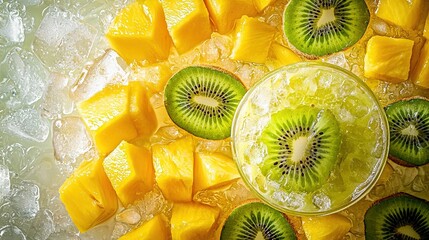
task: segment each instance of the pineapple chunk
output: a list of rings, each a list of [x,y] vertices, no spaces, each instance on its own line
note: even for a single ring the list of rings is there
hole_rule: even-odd
[[[266,23],[258,21],[256,18],[252,18],[247,16],[243,16],[237,23],[235,30],[235,39],[234,44],[231,55],[231,59],[242,61],[260,63],[264,63],[268,55],[270,47],[275,35],[275,28]]]
[[[123,140],[130,140],[138,136],[138,133],[134,124],[130,110],[130,89],[128,86],[118,85],[110,85],[94,95],[90,98],[80,103],[77,107],[86,126],[93,138],[96,146],[101,155],[106,155],[109,153]]]
[[[203,0],[183,0],[179,1],[175,0],[160,0],[164,11],[168,30],[175,46],[179,54],[187,52],[203,41],[210,38],[212,31],[208,12],[206,8]]]
[[[288,48],[278,43],[274,42],[271,46],[271,55],[274,59],[274,64],[276,68],[290,64],[302,61],[300,57],[298,55]]]
[[[194,173],[194,193],[198,192],[198,191],[220,186],[240,177],[236,166],[233,160],[221,154],[217,153],[199,152],[195,152]]]
[[[171,227],[172,239],[177,240],[204,240],[209,239],[209,233],[213,228],[216,221],[219,215],[219,209],[196,203],[175,203],[172,210]]]
[[[341,215],[337,214],[333,214],[328,216],[316,217],[302,217],[302,226],[306,235],[308,240],[339,240],[343,239],[352,226],[351,221],[347,218]]]
[[[257,14],[257,11],[252,1],[246,0],[205,0],[205,2],[211,18],[217,28],[217,31],[221,34],[227,33],[233,29],[235,21],[245,15],[249,16],[253,16]]]
[[[167,228],[166,221],[164,220],[162,215],[156,215],[150,220],[139,227],[126,234],[118,239],[119,240],[155,240],[153,239],[161,240],[165,240],[169,239],[169,229]]]
[[[419,57],[416,65],[412,72],[411,77],[414,83],[415,84],[421,87],[425,88],[429,88],[429,41],[426,41],[422,49],[421,49]]]
[[[150,138],[157,128],[157,119],[153,108],[148,95],[147,90],[140,82],[129,82],[130,92],[130,114],[136,128],[139,139],[148,140]]]
[[[192,199],[193,175],[194,164],[193,149],[193,142],[192,137],[188,136],[168,144],[162,144],[154,145],[152,149],[156,181],[166,199],[179,202],[190,202]]]
[[[141,61],[145,60],[152,62],[162,59],[167,59],[171,45],[171,39],[168,33],[163,11],[160,2],[155,0],[130,3],[116,16],[108,30],[106,36],[112,48],[116,51],[129,63],[133,61]]]
[[[59,190],[60,198],[64,205],[72,220],[80,232],[84,232],[114,215],[118,207],[117,197],[113,188],[103,169],[102,163],[103,159],[95,159],[93,160],[83,162],[75,171],[62,185]]]
[[[263,10],[269,5],[276,0],[253,0],[253,2],[259,13],[260,12]]]
[[[367,50],[364,61],[364,73],[366,77],[397,83],[407,80],[409,75],[410,67],[410,63],[414,42],[414,41],[407,39],[403,39],[380,36],[374,36],[368,41]]]
[[[126,206],[141,198],[146,193],[153,189],[154,181],[154,172],[151,153],[147,148],[135,146],[124,141],[122,141],[120,145],[105,158],[103,165],[106,174],[115,190],[118,197],[122,204]]]
[[[416,28],[420,20],[420,16],[424,15],[424,9],[423,2],[427,0],[379,0],[378,5],[376,12],[376,15],[380,18],[388,22],[392,23],[401,27],[407,30],[411,30]]]

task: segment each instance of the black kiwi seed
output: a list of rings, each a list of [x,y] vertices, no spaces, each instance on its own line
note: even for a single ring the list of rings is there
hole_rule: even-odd
[[[355,44],[364,34],[369,23],[370,15],[368,8],[364,0],[291,0],[288,4],[284,13],[283,26],[285,35],[289,42],[298,50],[308,57],[321,56],[326,55],[340,51]]]
[[[230,136],[233,116],[241,98],[245,95],[246,89],[239,79],[224,70],[212,67],[200,66],[190,66],[179,71],[170,78],[165,88],[164,97],[164,101],[167,112],[170,117],[175,124],[194,135],[206,139],[223,139]]]
[[[391,239],[405,239],[410,240],[425,239],[429,239],[429,202],[405,193],[399,193],[380,200],[370,207],[365,214],[364,220],[365,228],[365,234],[366,240]]]
[[[267,155],[260,165],[261,173],[271,180],[277,182],[285,189],[304,191],[311,191],[317,189],[326,182],[337,161],[341,141],[339,125],[334,116],[329,110],[322,110],[314,107],[302,106],[295,109],[284,109],[272,115],[270,121],[261,134],[260,141],[267,146]]]
[[[393,103],[385,107],[385,108],[390,130],[390,144],[389,157],[396,162],[402,165],[409,166],[420,166],[429,163],[429,100],[422,98],[413,98],[411,99],[404,99]]]
[[[243,240],[254,239],[277,240],[283,240],[296,239],[296,235],[294,230],[286,218],[278,211],[260,202],[254,202],[245,204],[234,209],[223,225],[220,240]]]

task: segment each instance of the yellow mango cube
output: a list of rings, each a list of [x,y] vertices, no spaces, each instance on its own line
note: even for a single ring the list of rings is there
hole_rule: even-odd
[[[59,190],[60,198],[72,220],[80,232],[84,232],[110,218],[117,210],[118,206],[118,202],[116,194],[111,184],[104,171],[102,164],[103,159],[96,159],[83,162],[75,171],[62,185]]]
[[[273,2],[276,0],[253,0],[253,2],[258,11],[259,12],[263,10]]]
[[[130,94],[130,114],[135,126],[137,133],[139,139],[148,140],[157,129],[157,120],[155,112],[149,98],[148,89],[142,86],[141,82],[129,82]]]
[[[379,0],[376,12],[376,16],[388,22],[392,23],[401,27],[407,30],[415,29],[420,21],[420,16],[424,15],[424,8],[423,4],[425,0]]]
[[[411,77],[415,85],[419,86],[423,88],[429,88],[429,41],[426,41],[422,49],[421,49],[419,57],[416,65],[412,72]]]
[[[200,152],[196,152],[194,156],[195,157],[194,161],[194,193],[203,190],[220,186],[228,183],[240,177],[239,173],[235,164],[232,159],[222,154],[218,153]]]
[[[177,240],[204,240],[209,239],[209,234],[213,227],[216,222],[219,215],[219,209],[204,205],[196,203],[175,203],[172,210],[171,227],[172,239]]]
[[[169,239],[169,230],[166,224],[166,221],[162,215],[156,215],[150,220],[128,233],[119,238],[119,240],[155,240],[153,239],[160,240],[165,240]]]
[[[288,48],[278,43],[274,42],[271,46],[270,54],[274,61],[274,64],[276,68],[290,64],[302,61],[302,59],[294,52]]]
[[[211,18],[219,33],[224,34],[229,32],[233,29],[235,21],[240,18],[244,15],[251,16],[257,15],[257,11],[252,1],[248,0],[204,0],[205,2]]]
[[[304,230],[306,236],[308,240],[340,240],[344,238],[344,237],[350,229],[352,225],[351,221],[348,218],[338,214],[332,214],[332,215],[317,217],[302,217],[302,226]]]
[[[143,197],[145,193],[146,193],[153,189],[155,180],[152,159],[151,151],[145,147],[139,147],[129,143],[122,141],[115,150],[114,150],[104,159],[103,166],[107,176],[109,179],[119,199],[124,207]]]
[[[386,37],[384,36],[375,36],[368,40],[366,54],[364,60],[364,75],[368,78],[370,78],[397,83],[407,80],[409,76],[410,64],[414,42],[414,41],[407,39]]]
[[[130,90],[129,86],[119,85],[110,85],[94,95],[90,98],[78,104],[77,108],[87,128],[93,137],[96,147],[101,155],[105,156],[113,150],[123,140],[130,140],[136,138],[138,135],[130,110]]]
[[[179,1],[175,0],[160,0],[164,11],[168,30],[175,46],[179,54],[187,52],[205,40],[210,38],[212,31],[208,12],[206,8],[203,0],[183,0]]]
[[[156,181],[166,199],[176,202],[190,202],[192,198],[194,159],[194,150],[192,137],[188,136],[189,137],[182,138],[168,144],[157,144],[152,147],[153,161]]]
[[[142,61],[146,60],[152,62],[165,59],[168,57],[171,45],[171,39],[168,33],[163,10],[158,0],[152,0],[148,1],[134,2],[123,8],[115,18],[107,31],[106,36],[112,48],[123,58],[129,63],[136,61]]]
[[[276,29],[268,24],[260,21],[258,19],[249,17],[244,15],[237,23],[235,27],[235,37],[232,52],[230,57],[235,60],[243,61],[247,62],[264,63],[267,58],[271,44],[274,38]]]

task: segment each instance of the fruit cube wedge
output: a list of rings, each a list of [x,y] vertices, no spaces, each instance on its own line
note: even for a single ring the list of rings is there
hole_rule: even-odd
[[[111,184],[104,171],[102,164],[103,159],[95,159],[90,161],[84,161],[66,181],[62,185],[59,190],[60,198],[72,220],[80,232],[84,232],[114,215],[118,207],[118,202],[116,194]]]
[[[420,50],[420,54],[417,63],[412,72],[411,77],[415,85],[419,86],[423,88],[429,88],[429,41],[427,40],[424,45],[422,49]]]
[[[137,131],[138,139],[146,140],[146,142],[150,138],[157,128],[157,120],[155,112],[152,105],[150,101],[148,89],[141,84],[143,83],[139,81],[129,82],[130,94],[130,114]]]
[[[119,238],[119,240],[155,240],[153,239],[161,240],[165,240],[169,239],[169,230],[166,224],[166,221],[162,215],[156,215],[150,220],[128,233]]]
[[[134,2],[125,7],[114,19],[107,32],[106,36],[112,48],[116,51],[129,63],[135,61],[141,61],[146,60],[150,62],[165,59],[168,57],[171,45],[171,39],[168,33],[163,10],[158,0],[146,1]]]
[[[388,22],[392,23],[401,27],[407,30],[411,30],[416,28],[420,20],[420,16],[424,15],[424,8],[423,4],[425,0],[379,0],[376,12],[376,15],[380,18]]]
[[[192,199],[193,176],[194,162],[194,150],[192,137],[188,136],[174,141],[168,144],[157,144],[152,147],[153,161],[155,172],[156,181],[166,199],[175,202],[190,202]]]
[[[274,60],[275,67],[279,67],[298,62],[302,61],[300,57],[298,55],[288,48],[278,43],[274,42],[271,46],[270,54]]]
[[[216,222],[219,215],[219,209],[197,203],[175,203],[172,210],[171,227],[172,239],[177,240],[204,240],[209,239],[209,234],[213,228],[213,227]]]
[[[253,0],[253,2],[258,12],[262,11],[263,10],[267,7],[273,2],[276,0]]]
[[[302,217],[302,226],[306,235],[308,240],[339,240],[343,239],[352,226],[351,221],[347,218],[341,215],[337,214],[333,214],[328,216],[316,217]]]
[[[110,85],[94,95],[90,98],[78,104],[77,108],[86,126],[93,138],[96,146],[100,154],[104,156],[111,152],[122,140],[130,140],[135,138],[139,135],[134,124],[130,110],[130,90],[129,86],[119,85]]]
[[[195,156],[194,169],[194,193],[203,190],[220,186],[227,183],[240,177],[236,166],[232,159],[222,154],[218,153],[200,152],[196,152],[194,156]]]
[[[275,28],[266,23],[259,21],[258,19],[246,16],[239,19],[235,27],[235,36],[234,43],[231,55],[231,59],[248,62],[264,63],[268,55],[270,47],[275,35]]]
[[[397,83],[407,80],[409,76],[410,64],[414,42],[412,40],[400,38],[394,38],[382,36],[375,36],[368,40],[366,54],[364,60],[364,73],[366,77],[381,80]]]
[[[175,46],[179,54],[187,52],[203,41],[210,38],[212,31],[208,12],[206,8],[203,0],[183,0],[179,1],[175,0],[160,0],[164,11],[168,30]]]
[[[235,21],[245,15],[249,16],[253,16],[257,14],[257,11],[252,1],[248,0],[205,0],[205,2],[211,18],[219,33],[224,34],[229,32],[233,29]]]
[[[152,160],[152,156],[150,150],[145,147],[139,147],[129,143],[122,141],[115,150],[114,150],[104,159],[103,164],[104,169],[119,199],[124,207],[143,197],[145,193],[146,193],[153,189],[154,183],[154,172]]]

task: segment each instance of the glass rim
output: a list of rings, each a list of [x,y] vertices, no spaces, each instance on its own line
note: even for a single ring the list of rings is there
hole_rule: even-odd
[[[237,167],[241,177],[251,192],[252,192],[263,202],[283,213],[290,214],[296,216],[321,216],[333,214],[344,210],[353,205],[363,198],[373,189],[381,175],[388,159],[390,137],[388,121],[383,107],[377,98],[375,94],[362,79],[350,71],[340,67],[329,63],[312,61],[304,61],[283,66],[270,72],[265,75],[258,81],[254,85],[250,87],[237,106],[233,119],[231,130],[231,147],[233,159]],[[357,197],[353,197],[350,201],[346,201],[348,197],[337,206],[324,210],[316,211],[310,211],[291,209],[272,202],[272,201],[257,190],[255,186],[252,185],[240,165],[237,154],[236,141],[235,141],[238,130],[238,118],[244,106],[250,99],[253,92],[263,83],[279,73],[294,69],[305,68],[315,68],[313,67],[328,69],[332,71],[337,71],[349,76],[349,79],[357,83],[373,102],[378,111],[377,111],[380,118],[385,140],[383,148],[384,149],[379,161],[377,161],[373,166],[379,170],[374,175],[374,176],[368,184],[365,189],[361,191]],[[365,182],[364,180],[361,184]]]

